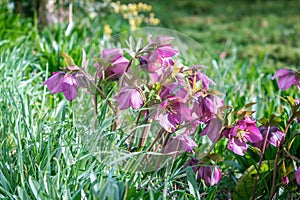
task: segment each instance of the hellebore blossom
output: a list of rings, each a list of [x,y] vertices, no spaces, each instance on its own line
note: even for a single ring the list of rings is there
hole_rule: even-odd
[[[229,139],[228,146],[228,148],[236,154],[243,156],[247,150],[248,146],[246,142],[248,141],[252,143],[256,143],[262,140],[263,140],[262,134],[261,134],[259,130],[256,126],[255,124],[256,122],[249,117],[244,118],[246,119],[240,120],[238,121],[236,126],[232,128],[228,129],[226,129],[223,133],[223,135]]]
[[[208,165],[202,165],[198,159],[192,158],[192,159],[188,161],[185,165],[185,167],[190,166],[191,166],[194,172],[197,173],[197,179],[203,179],[206,185],[206,186],[210,186],[218,184],[222,177],[222,174],[218,166]]]
[[[280,77],[278,79],[278,87],[282,90],[286,90],[290,88],[293,84],[297,87],[300,87],[300,75],[299,73],[287,68],[282,69],[278,70],[277,71],[273,77],[272,78],[273,81],[276,77]]]
[[[95,65],[96,68],[103,67],[105,67],[104,71],[106,78],[115,79],[119,78],[125,71],[129,63],[128,59],[123,56],[123,49],[117,48],[114,48],[110,49],[106,49],[102,51],[101,58],[108,62],[111,65],[107,66],[101,66],[101,64],[97,63]],[[103,70],[99,70],[98,75],[97,73],[98,78],[103,78]]]
[[[172,60],[172,56],[177,55],[178,51],[172,48],[171,44],[166,44],[158,47],[148,54],[144,56],[141,57],[140,62],[144,64],[140,67],[145,68],[150,72],[149,75],[154,82],[157,82],[165,72],[167,67],[172,66],[174,65],[174,61]]]
[[[273,145],[275,147],[279,147],[281,141],[284,139],[285,135],[277,126],[272,126],[269,131],[268,138],[266,143],[266,147],[268,147],[269,144]],[[261,126],[258,128],[261,134],[265,137],[267,133],[267,128],[265,126]],[[256,143],[253,143],[253,147],[254,146],[261,149],[263,148],[263,140]]]
[[[166,153],[170,153],[175,152],[182,151],[190,153],[193,153],[193,148],[197,147],[197,145],[188,135],[184,134],[176,136],[175,136],[171,138],[170,139],[166,145],[164,151],[162,152]],[[179,153],[175,153],[175,156],[179,155],[177,154]]]
[[[67,100],[71,101],[75,99],[78,95],[78,87],[80,86],[80,82],[76,79],[76,73],[71,74],[63,72],[59,71],[61,72],[56,72],[49,78],[44,82],[44,85],[47,85],[48,88],[52,94],[56,93],[63,92]]]
[[[210,120],[207,125],[203,130],[201,133],[201,136],[207,135],[212,142],[214,142],[217,138],[217,140],[221,139],[222,135],[219,135],[220,132],[222,128],[222,120],[218,118],[214,118]]]
[[[283,185],[287,185],[289,183],[289,179],[288,176],[283,176],[285,177],[281,177],[281,181]]]
[[[213,94],[206,94],[202,92],[198,92],[196,95],[196,99],[197,98],[193,105],[193,110],[195,114],[196,114],[200,121],[206,123],[210,120],[218,113],[218,109],[224,105],[224,101],[218,96]]]
[[[222,174],[218,166],[214,166],[211,165],[207,166],[200,166],[197,177],[199,179],[204,179],[205,184],[208,186],[212,185],[216,185],[221,179],[222,178]]]
[[[190,109],[186,103],[187,102],[180,100],[182,99],[165,99],[159,106],[157,113],[156,119],[159,123],[166,131],[170,132],[174,132],[179,125],[186,121],[187,121],[191,119],[190,113],[191,113]]]
[[[300,167],[298,167],[298,168],[295,172],[295,178],[298,185],[300,185]]]
[[[129,86],[124,86],[115,97],[115,98],[117,101],[120,109],[123,110],[128,108],[131,107],[134,109],[138,109],[142,107],[143,103],[143,99],[139,91],[135,88],[133,88]]]

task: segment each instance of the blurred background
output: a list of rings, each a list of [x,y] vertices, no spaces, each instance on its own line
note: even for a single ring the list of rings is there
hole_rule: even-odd
[[[299,65],[300,51],[300,42],[298,39],[300,35],[300,13],[299,15],[300,3],[296,0],[287,1],[281,0],[269,0],[265,1],[253,0],[231,0],[227,1],[217,0],[212,1],[206,0],[189,0],[177,1],[167,0],[161,1],[157,0],[149,1],[99,1],[91,0],[87,1],[47,0],[3,0],[2,6],[6,4],[15,12],[19,14],[23,17],[28,17],[33,19],[36,13],[38,24],[39,31],[45,27],[61,23],[67,24],[69,20],[70,5],[72,4],[73,20],[75,26],[79,28],[83,27],[92,34],[96,32],[104,32],[108,35],[115,34],[128,28],[133,29],[145,26],[157,26],[169,28],[182,32],[193,38],[205,47],[212,54],[218,54],[224,57],[236,52],[239,58],[248,60],[254,63],[258,56],[260,59],[267,57],[269,65]]]

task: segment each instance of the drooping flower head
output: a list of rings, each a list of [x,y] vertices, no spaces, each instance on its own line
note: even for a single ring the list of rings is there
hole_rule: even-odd
[[[262,134],[261,134],[259,130],[256,126],[256,122],[249,117],[245,117],[245,119],[241,120],[238,121],[236,126],[233,127],[225,130],[222,134],[229,139],[228,145],[228,149],[229,149],[235,153],[235,154],[243,156],[247,150],[248,146],[246,142],[248,141],[252,143],[256,143],[262,140],[263,140]]]
[[[148,70],[150,78],[155,82],[159,81],[164,74],[168,69],[170,67],[174,66],[174,62],[172,58],[174,55],[178,54],[178,50],[175,50],[170,43],[174,39],[168,36],[166,40],[164,37],[157,37],[152,40],[149,40],[149,45],[153,45],[160,44],[154,48],[151,52],[145,55],[140,58],[141,67]],[[163,41],[165,42],[160,42]]]
[[[138,109],[142,107],[143,103],[143,99],[139,91],[135,88],[129,86],[125,86],[121,88],[119,92],[115,97],[115,98],[117,101],[120,109],[123,110],[128,108],[131,107],[134,109]]]
[[[76,73],[71,74],[60,71],[58,72],[56,72],[49,78],[44,82],[44,85],[47,85],[48,88],[52,94],[56,93],[63,92],[67,100],[71,101],[75,99],[78,95],[78,87],[80,86],[80,82],[78,81],[76,77]]]
[[[170,132],[174,132],[178,127],[180,125],[186,121],[190,120],[191,118],[191,113],[190,109],[186,103],[186,102],[181,100],[181,99],[176,98],[174,99],[167,99],[162,102],[158,107],[156,119],[159,123],[166,131]]]
[[[277,126],[272,126],[269,131],[268,137],[267,139],[266,146],[267,148],[269,144],[273,145],[275,147],[279,147],[281,141],[284,139],[285,135]],[[267,128],[265,126],[261,126],[260,125],[259,130],[264,138],[266,138],[265,137],[267,133]],[[261,149],[263,148],[263,140],[256,143],[253,143],[253,147],[254,146]]]
[[[282,178],[281,176],[281,181],[283,185],[287,185],[289,183],[289,179],[288,176],[283,176]]]
[[[196,100],[194,102],[193,106],[193,110],[194,112],[201,122],[207,123],[210,119],[214,118],[217,113],[218,113],[218,109],[224,105],[224,101],[218,96],[213,94],[209,94],[204,92],[198,92],[195,96]]]
[[[99,69],[98,74],[97,73],[98,78],[103,78],[103,73],[105,76],[105,78],[107,78],[111,80],[119,78],[125,71],[129,63],[128,59],[123,56],[123,49],[117,48],[114,48],[110,49],[106,49],[102,51],[101,58],[106,61],[108,66],[100,66],[103,64],[99,63],[96,63],[94,66]]]
[[[201,163],[198,159],[192,158],[192,159],[188,161],[185,165],[185,167],[190,166],[192,167],[193,171],[197,174],[197,178],[198,180],[203,179],[206,185],[207,186],[212,186],[218,184],[222,177],[222,174],[218,166],[216,165],[205,165],[205,163]]]
[[[181,134],[183,135],[178,135],[171,138],[170,139],[166,145],[163,152],[166,153],[174,153],[174,156],[178,155],[179,152],[186,152],[191,153],[193,152],[193,148],[197,147],[197,145],[191,137],[185,134]]]
[[[282,69],[278,70],[272,78],[273,81],[276,77],[280,77],[278,79],[278,85],[279,89],[283,90],[287,90],[288,89],[293,85],[297,86],[295,87],[300,87],[300,73],[299,73],[287,68]]]

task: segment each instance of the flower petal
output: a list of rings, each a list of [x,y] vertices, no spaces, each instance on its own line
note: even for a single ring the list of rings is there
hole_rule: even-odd
[[[300,168],[299,166],[295,173],[295,176],[297,184],[300,185]]]
[[[143,100],[141,95],[140,92],[134,89],[131,94],[131,105],[133,109],[137,109],[141,108],[143,104]]]
[[[263,140],[262,134],[261,133],[257,127],[252,125],[250,126],[248,126],[247,129],[249,133],[245,135],[245,138],[252,143],[255,143],[260,141]]]
[[[293,71],[287,68],[282,68],[284,69],[277,70],[275,74],[272,78],[273,81],[276,77],[279,77],[284,76],[293,72]]]
[[[235,154],[243,156],[245,153],[248,147],[248,145],[243,141],[238,140],[240,139],[234,138],[230,138],[228,144],[228,149],[232,150]]]
[[[78,95],[78,89],[76,80],[74,76],[70,74],[68,74],[64,77],[62,87],[63,85],[63,90],[64,96],[65,96],[67,100],[71,101],[75,99]]]
[[[286,90],[292,86],[296,81],[296,77],[295,74],[287,74],[287,75],[280,77],[279,76],[278,83],[278,87],[282,90]]]
[[[62,88],[63,79],[65,75],[65,73],[63,72],[55,72],[53,75],[44,82],[44,85],[47,85],[48,88],[52,94],[60,92],[63,92],[63,86]]]

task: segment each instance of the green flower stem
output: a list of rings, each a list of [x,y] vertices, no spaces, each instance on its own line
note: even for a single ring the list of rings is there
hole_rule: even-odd
[[[260,153],[260,158],[258,167],[255,181],[254,186],[252,200],[255,200],[256,193],[257,191],[256,192],[257,187],[258,177],[260,173],[260,169],[262,164],[263,156],[265,152],[266,146],[267,141],[270,130],[270,125],[267,126],[267,131],[266,136],[265,136],[263,145],[262,149]]]
[[[292,155],[285,147],[283,149],[286,155],[285,154],[286,157],[291,159],[297,162],[300,162],[300,158],[297,157]]]
[[[276,191],[275,193],[275,188],[277,172],[277,167],[280,154],[282,147],[283,149],[283,145],[285,141],[286,140],[282,140],[278,149],[276,153],[275,161],[274,163],[274,167],[272,183],[271,191],[269,200],[272,200],[274,195],[275,195]],[[288,121],[287,125],[284,131],[285,135],[287,134],[289,128],[295,117],[295,116],[294,112]]]

